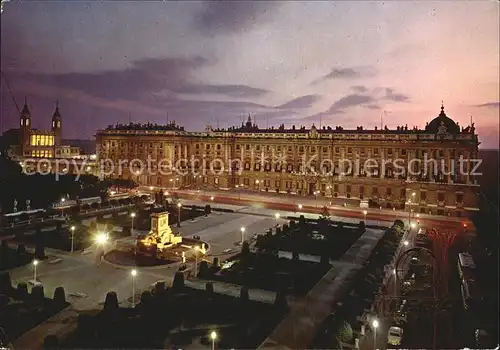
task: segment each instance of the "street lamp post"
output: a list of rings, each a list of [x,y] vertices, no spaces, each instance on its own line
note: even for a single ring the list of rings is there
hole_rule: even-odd
[[[178,210],[178,218],[177,227],[181,227],[180,223],[181,219],[181,210],[182,204],[180,203],[177,204]]]
[[[244,240],[245,227],[241,227],[240,232],[241,230],[241,243],[243,246]]]
[[[36,281],[37,275],[37,266],[39,262],[39,261],[35,259],[32,263],[34,267],[34,281]]]
[[[74,236],[75,226],[71,226],[70,231],[71,229],[71,253],[73,253],[74,249]]]
[[[412,192],[411,196],[413,196],[409,199],[408,204],[409,202],[409,214],[408,225],[410,229],[411,226],[411,214],[412,210],[411,207],[413,198],[416,196],[416,192]]]
[[[132,271],[131,269],[132,283],[132,307],[135,307],[135,278],[137,274],[137,270],[133,269]]]
[[[379,327],[379,323],[377,319],[375,319],[372,321],[372,325],[374,334],[374,349],[376,349],[377,332],[377,328]]]
[[[198,252],[200,248],[197,246],[194,247],[195,259],[194,274],[195,278],[197,277],[197,273],[198,259]]]
[[[210,335],[210,338],[212,342],[212,350],[216,349],[215,348],[215,342],[217,338],[217,333],[214,331],[212,331]]]
[[[61,216],[64,217],[64,209],[62,205],[61,210]],[[63,206],[65,201],[65,200],[64,196],[62,199],[61,197],[61,202]]]

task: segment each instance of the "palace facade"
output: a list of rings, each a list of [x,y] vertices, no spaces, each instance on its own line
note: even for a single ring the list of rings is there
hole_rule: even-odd
[[[422,129],[401,126],[394,130],[386,128],[368,130],[358,126],[355,130],[345,130],[341,127],[293,127],[288,129],[283,126],[261,129],[248,117],[247,122],[239,127],[213,130],[209,125],[204,132],[188,132],[174,122],[167,125],[139,124],[116,125],[97,132],[97,155],[103,165],[101,169],[110,176],[136,180],[141,185],[169,188],[279,192],[300,196],[328,197],[334,202],[357,206],[373,206],[419,213],[460,217],[467,216],[478,210],[477,195],[479,188],[476,176],[472,174],[478,154],[479,141],[473,124],[462,128],[445,114],[443,106],[441,112]]]

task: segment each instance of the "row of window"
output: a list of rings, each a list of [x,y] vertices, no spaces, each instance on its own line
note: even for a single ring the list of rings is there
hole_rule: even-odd
[[[50,135],[43,135],[33,134],[32,133],[30,142],[31,146],[53,146],[54,144],[54,136]]]
[[[379,148],[371,148],[359,147],[357,148],[349,147],[344,148],[348,154],[350,154],[357,150],[359,154],[365,154],[371,151],[375,155],[379,154]],[[315,153],[321,149],[323,153],[327,153],[330,147],[322,146],[298,146],[298,152],[304,152],[307,148],[311,153]],[[443,157],[445,153],[444,149],[428,151],[416,149],[416,156],[432,153],[434,157],[438,156]],[[134,143],[121,142],[119,146],[123,148],[128,147],[133,148],[136,144],[139,148],[148,147],[145,143],[140,142]],[[277,151],[284,151],[293,152],[293,146],[278,146],[274,147]],[[256,151],[262,151],[260,150],[270,151],[274,149],[269,145],[264,146],[258,145],[255,146]],[[205,149],[209,150],[213,148],[218,150],[222,149],[222,144],[215,144],[212,148],[212,144],[205,144]],[[249,144],[244,145],[236,144],[236,150],[241,150],[242,148],[247,151],[251,150],[251,145]],[[107,141],[104,145],[114,147],[118,146],[118,143]],[[407,155],[407,149],[403,148],[399,149],[395,148],[394,151],[400,150],[401,155]],[[333,151],[340,154],[343,147],[335,146]],[[388,155],[393,155],[393,148],[385,148]],[[194,148],[198,150],[202,148],[202,144],[196,143]],[[185,145],[173,145],[175,150],[185,147]],[[451,149],[449,154],[453,157],[455,154],[455,150]],[[153,148],[156,143],[150,142],[149,144],[149,148]],[[158,148],[163,149],[163,143],[158,143]],[[463,151],[458,153],[463,154]]]
[[[41,158],[52,158],[53,152],[49,150],[33,150],[31,154],[32,157]]]

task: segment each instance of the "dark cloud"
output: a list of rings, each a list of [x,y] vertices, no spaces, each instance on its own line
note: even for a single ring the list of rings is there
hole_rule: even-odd
[[[201,84],[197,85],[187,85],[179,87],[176,89],[176,92],[186,94],[216,94],[225,95],[231,97],[244,97],[248,98],[257,97],[268,93],[269,90],[258,88],[253,87],[245,85],[218,85]]]
[[[496,109],[500,108],[500,102],[490,102],[486,103],[473,106],[475,107],[482,108],[489,108]]]
[[[366,105],[362,107],[373,110],[377,110],[381,109],[381,107],[377,105]]]
[[[364,93],[368,91],[369,89],[367,87],[360,85],[356,86],[352,86],[351,88],[354,92],[359,93]]]
[[[260,1],[206,1],[201,12],[195,18],[196,27],[201,31],[205,33],[222,32],[238,32],[249,28],[255,24],[263,14],[280,4],[278,2]]]
[[[63,88],[78,90],[94,96],[110,99],[138,99],[143,101],[154,100],[156,93],[173,100],[178,98],[177,94],[218,94],[230,97],[243,97],[248,98],[260,96],[270,91],[245,85],[222,85],[198,83],[194,83],[196,71],[201,68],[213,63],[202,57],[192,57],[190,58],[152,58],[136,61],[128,68],[121,70],[111,70],[94,73],[39,74],[35,73],[24,73],[22,78]]]
[[[370,66],[365,67],[357,67],[333,68],[331,72],[311,82],[311,85],[316,85],[323,82],[327,80],[340,79],[352,79],[364,77],[370,77],[376,75],[376,69]],[[361,90],[357,92],[362,92]]]
[[[386,100],[390,100],[396,102],[406,102],[410,100],[410,97],[406,95],[398,93],[395,93],[393,89],[389,88],[385,88],[385,98]]]
[[[352,107],[360,106],[368,104],[371,104],[376,101],[372,96],[366,95],[355,94],[351,94],[341,98],[333,103],[331,107],[325,112],[328,114],[337,114],[345,109]]]
[[[283,104],[277,107],[279,109],[296,109],[307,108],[311,107],[314,103],[320,99],[320,95],[306,95],[294,99]]]

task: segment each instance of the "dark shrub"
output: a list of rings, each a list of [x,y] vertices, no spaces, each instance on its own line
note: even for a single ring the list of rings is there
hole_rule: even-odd
[[[32,287],[31,291],[31,295],[32,299],[35,303],[39,303],[43,302],[45,296],[44,294],[44,290],[43,285],[36,285]]]
[[[163,294],[165,290],[165,283],[164,281],[160,281],[156,283],[154,289],[154,294],[158,296]]]
[[[359,231],[361,232],[365,232],[366,230],[366,226],[364,221],[360,221],[359,224]]]
[[[248,257],[250,253],[249,243],[246,240],[244,243],[243,241],[241,252],[242,257]]]
[[[9,272],[1,272],[0,275],[0,294],[10,295],[12,291],[12,286],[10,274]]]
[[[27,283],[23,282],[20,282],[17,286],[17,290],[16,288],[18,298],[21,300],[27,300],[27,299],[29,295],[28,290]]]
[[[179,271],[175,273],[175,274],[173,282],[173,289],[177,290],[178,291],[184,288],[185,284],[184,277],[184,273],[183,273]]]
[[[206,206],[205,204],[205,211],[204,209],[205,216],[208,216],[211,212],[211,207],[208,203]]]
[[[214,268],[218,268],[219,266],[219,261],[218,257],[214,257],[213,259],[213,263],[212,267]]]
[[[214,287],[212,282],[207,282],[205,286],[205,291],[208,293],[213,294],[214,292]]]
[[[59,305],[62,305],[66,303],[65,295],[65,291],[63,287],[60,286],[55,289],[54,294],[53,300]]]
[[[288,307],[287,303],[286,294],[284,288],[280,288],[276,294],[275,300],[274,303],[275,306],[281,309],[285,309]]]
[[[9,298],[8,296],[4,294],[0,294],[0,308],[2,308],[6,306],[6,304],[7,306],[9,302]]]
[[[21,256],[26,254],[26,249],[25,244],[22,244],[22,243],[18,245],[17,249],[17,253],[20,257]]]
[[[46,350],[54,350],[59,348],[59,341],[57,336],[55,335],[48,335],[44,338],[44,342],[43,349]]]
[[[142,292],[140,302],[140,303],[144,305],[150,305],[152,301],[152,296],[151,292],[147,291]]]
[[[103,311],[107,313],[112,314],[116,313],[119,309],[119,307],[118,300],[116,292],[112,291],[107,293],[106,296]]]
[[[209,274],[209,269],[208,262],[204,260],[200,263],[199,268],[198,276],[201,278],[206,278]]]
[[[398,227],[401,231],[402,230],[405,228],[405,225],[403,221],[398,219],[396,221],[395,219],[393,226],[394,226]]]
[[[248,301],[249,299],[249,292],[248,287],[244,286],[242,286],[240,292],[240,299],[243,301]]]

